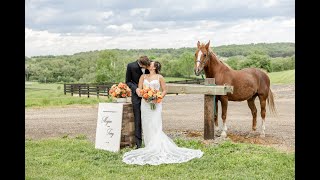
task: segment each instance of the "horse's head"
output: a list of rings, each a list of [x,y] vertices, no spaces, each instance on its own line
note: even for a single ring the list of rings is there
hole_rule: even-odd
[[[205,44],[200,44],[199,40],[197,44],[197,49],[195,53],[194,70],[196,76],[199,76],[200,74],[203,70],[208,64],[209,60],[209,51],[210,39],[208,43],[204,45]]]

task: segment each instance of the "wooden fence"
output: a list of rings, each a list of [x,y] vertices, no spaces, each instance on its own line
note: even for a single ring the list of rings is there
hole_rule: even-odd
[[[203,79],[191,79],[193,80],[188,80],[174,81],[168,81],[167,83],[183,84],[204,84],[205,80]]]
[[[118,84],[116,83],[107,83],[105,84],[100,85],[98,84],[64,84],[64,94],[70,93],[72,97],[74,93],[75,94],[78,94],[80,98],[81,96],[82,95],[86,95],[89,99],[90,95],[94,95],[98,97],[101,96],[108,96],[109,94],[108,95],[109,90],[113,84]]]
[[[78,94],[80,98],[81,96],[82,95],[86,95],[89,99],[90,95],[94,95],[98,97],[101,96],[108,96],[109,94],[108,95],[109,90],[113,84],[119,84],[117,83],[107,83],[103,84],[64,84],[64,94],[70,93],[72,97],[74,94]],[[184,84],[204,84],[204,79],[193,79],[191,80],[172,81],[168,81],[167,83]]]

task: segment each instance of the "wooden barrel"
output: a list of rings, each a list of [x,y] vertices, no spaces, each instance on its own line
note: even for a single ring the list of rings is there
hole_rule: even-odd
[[[134,117],[132,104],[131,102],[129,103],[124,103],[123,108],[122,125],[121,134],[121,138],[120,147],[123,148],[129,146],[129,147],[133,147],[135,144],[135,140],[134,129],[135,131],[134,124]]]

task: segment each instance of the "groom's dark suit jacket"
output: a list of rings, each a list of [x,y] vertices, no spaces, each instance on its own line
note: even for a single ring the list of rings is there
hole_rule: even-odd
[[[126,83],[130,88],[132,92],[132,98],[131,96],[132,102],[132,103],[136,104],[141,102],[141,97],[140,97],[136,94],[136,90],[138,87],[139,79],[140,77],[143,73],[137,61],[130,63],[127,65],[126,78]],[[146,68],[145,73],[145,74],[149,74],[149,72]]]

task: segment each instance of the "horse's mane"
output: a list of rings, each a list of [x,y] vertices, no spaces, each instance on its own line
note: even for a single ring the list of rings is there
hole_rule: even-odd
[[[231,69],[233,68],[229,66],[226,62],[220,60],[218,60],[230,69]]]
[[[209,48],[209,52],[213,54],[218,61],[219,61],[227,67],[227,68],[232,69],[227,63],[219,59],[215,53],[213,52],[211,48]]]
[[[220,60],[217,56],[212,50],[209,46],[209,52],[214,55],[216,59],[226,66],[227,68],[232,69],[226,62]],[[203,44],[202,42],[200,46],[205,46],[204,42]]]

